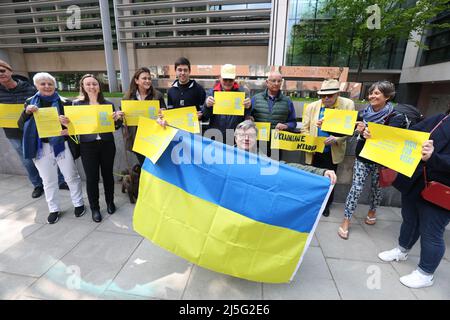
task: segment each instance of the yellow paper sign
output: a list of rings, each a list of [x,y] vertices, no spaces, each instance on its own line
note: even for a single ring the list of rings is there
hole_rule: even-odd
[[[129,126],[138,126],[139,117],[144,117],[153,119],[157,119],[160,108],[160,100],[144,100],[140,101],[134,100],[122,100],[121,105],[122,110],[125,114],[126,124]]]
[[[269,141],[270,139],[271,123],[269,122],[255,122],[255,124],[258,130],[258,133],[257,140],[264,141]]]
[[[137,131],[135,141],[133,147],[133,151],[137,152],[147,157],[155,164],[160,157],[163,153],[178,131],[179,130],[167,126],[165,129],[162,127],[154,120],[142,117],[139,118]]]
[[[200,127],[197,114],[197,110],[195,106],[190,107],[178,108],[175,109],[165,110],[162,111],[164,118],[168,123],[171,126],[193,133],[200,133]]]
[[[244,107],[243,103],[245,99],[245,92],[214,92],[214,100],[215,100],[213,108],[213,114],[234,115],[244,115]]]
[[[82,106],[64,106],[65,115],[71,120],[68,126],[70,136],[71,135],[88,134],[112,132],[115,132],[114,122],[112,116],[112,105],[84,105]]]
[[[343,110],[337,109],[325,108],[324,116],[324,120],[322,124],[321,129],[323,131],[335,133],[339,133],[351,136],[354,132],[358,112],[353,110]]]
[[[301,134],[292,133],[284,131],[272,130],[271,149],[279,149],[292,151],[296,151],[317,152],[322,153],[325,147],[324,142],[326,138],[324,137],[317,137]]]
[[[56,107],[49,107],[45,108],[39,108],[38,111],[33,114],[36,124],[38,134],[40,138],[45,138],[49,137],[60,136],[62,128],[59,119],[59,115]]]
[[[20,116],[24,109],[24,105],[22,104],[0,104],[0,127],[7,128],[18,128],[18,124],[17,123]]]
[[[363,157],[392,169],[409,177],[413,174],[421,158],[422,144],[429,139],[430,133],[403,129],[372,123],[368,123],[368,128],[371,134],[371,138],[366,140],[364,147],[359,155]]]

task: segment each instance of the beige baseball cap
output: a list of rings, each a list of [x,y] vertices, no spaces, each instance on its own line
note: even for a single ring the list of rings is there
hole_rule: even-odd
[[[226,64],[221,67],[221,78],[224,79],[235,79],[236,77],[236,66],[231,64]]]

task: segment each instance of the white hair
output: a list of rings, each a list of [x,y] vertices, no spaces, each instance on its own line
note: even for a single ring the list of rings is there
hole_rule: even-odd
[[[46,72],[39,72],[33,76],[33,81],[34,85],[38,84],[36,83],[43,79],[50,80],[52,81],[55,87],[56,87],[56,80],[53,76]]]

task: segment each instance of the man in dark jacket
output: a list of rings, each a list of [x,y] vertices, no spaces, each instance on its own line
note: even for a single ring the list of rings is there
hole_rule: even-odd
[[[245,108],[244,114],[243,116],[214,114],[213,111],[215,101],[214,98],[214,92],[219,91],[244,92],[243,88],[235,81],[236,73],[236,66],[230,64],[222,65],[221,72],[221,76],[219,80],[213,88],[209,90],[206,101],[202,108],[202,120],[206,121],[209,120],[209,124],[208,129],[215,129],[220,131],[221,135],[220,139],[216,134],[209,133],[209,136],[212,135],[219,141],[232,145],[234,144],[234,131],[237,125],[245,120],[250,119],[251,115],[251,101],[246,91],[246,98],[243,103]]]
[[[13,71],[11,66],[3,60],[0,60],[0,104],[23,104],[26,99],[34,95],[37,91],[33,85],[26,81],[24,77],[13,75]],[[32,194],[33,199],[41,196],[44,192],[43,187],[42,180],[34,164],[31,159],[24,159],[23,155],[22,140],[22,132],[17,128],[3,128],[6,136],[18,154],[27,172],[30,181],[34,187]],[[61,174],[59,172],[59,182],[60,188],[65,188],[65,183]]]
[[[199,120],[201,117],[201,107],[205,101],[206,95],[204,88],[194,80],[190,79],[191,66],[190,62],[187,58],[181,57],[175,61],[175,69],[177,78],[172,85],[172,86],[168,91],[168,109],[184,107],[195,106],[198,112]]]

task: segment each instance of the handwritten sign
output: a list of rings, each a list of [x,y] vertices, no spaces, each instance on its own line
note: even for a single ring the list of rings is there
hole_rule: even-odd
[[[317,152],[322,153],[325,147],[324,142],[326,138],[324,137],[315,137],[307,135],[301,134],[292,133],[284,131],[272,130],[271,149],[279,149],[292,151],[296,151]]]
[[[368,128],[371,134],[371,138],[367,139],[361,152],[360,156],[385,166],[405,175],[411,177],[421,159],[422,144],[429,139],[430,133],[403,129],[368,122]]]

